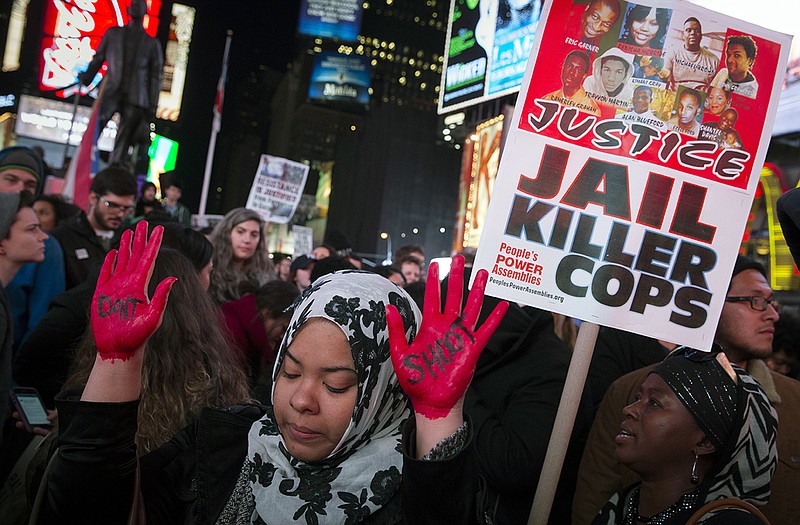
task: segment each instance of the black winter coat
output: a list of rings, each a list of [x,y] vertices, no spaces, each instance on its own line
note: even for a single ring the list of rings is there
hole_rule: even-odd
[[[497,505],[495,518],[498,525],[527,523],[569,366],[571,352],[568,346],[555,335],[552,314],[546,311],[512,304],[502,322],[480,357],[475,375],[466,397],[464,410],[474,423],[475,441],[479,462],[479,472],[488,485],[489,506]],[[563,516],[569,516],[579,460],[590,424],[588,406],[582,403],[577,416],[569,448],[550,516],[550,523],[563,523]],[[485,297],[480,325],[497,304],[497,298]]]
[[[90,403],[77,400],[78,391],[60,393],[57,402],[59,413],[59,451],[54,460],[47,484],[46,501],[38,524],[126,524],[131,505],[137,460],[134,440],[137,423],[138,401],[122,403]],[[148,524],[214,524],[232,493],[247,453],[247,435],[253,423],[264,414],[264,407],[257,405],[241,405],[225,410],[205,409],[197,422],[180,433],[163,446],[140,458],[141,492]],[[414,441],[412,417],[403,432],[404,456],[402,488],[391,502],[363,524],[436,524],[477,523],[476,497],[478,481],[472,442],[453,458],[440,461],[419,461],[411,458],[408,444]]]
[[[55,397],[61,390],[69,375],[74,356],[74,350],[80,342],[89,324],[89,310],[96,283],[96,275],[94,270],[88,279],[74,288],[56,296],[52,301],[47,313],[21,347],[13,366],[13,378],[17,384],[37,388],[46,406],[51,409],[55,408]]]
[[[101,265],[108,250],[103,247],[84,213],[79,213],[78,215],[68,220],[54,229],[52,234],[60,243],[64,254],[66,290],[73,288],[86,280],[92,267]]]

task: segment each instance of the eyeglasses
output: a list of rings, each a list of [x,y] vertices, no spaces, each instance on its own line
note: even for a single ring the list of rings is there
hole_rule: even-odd
[[[98,199],[103,203],[105,207],[112,211],[120,211],[124,214],[128,212],[134,208],[134,206],[125,206],[109,201],[102,196],[98,195]]]
[[[780,313],[782,308],[781,304],[773,298],[768,298],[761,296],[734,296],[730,297],[726,297],[725,302],[749,302],[752,309],[758,311],[766,311],[768,305],[771,305],[776,312]]]

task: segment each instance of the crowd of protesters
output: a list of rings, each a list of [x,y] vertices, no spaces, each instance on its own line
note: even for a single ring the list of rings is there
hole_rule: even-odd
[[[526,524],[570,364],[577,323],[565,316],[484,296],[487,272],[477,271],[470,292],[471,252],[453,257],[448,279],[439,280],[439,263],[427,261],[423,245],[402,245],[387,265],[368,264],[356,255],[345,233],[332,231],[311,252],[294,257],[269,253],[266,224],[258,213],[241,207],[230,211],[205,235],[192,228],[180,200],[180,183],[170,178],[163,202],[150,182],[140,186],[125,168],[109,167],[94,177],[85,210],[42,191],[44,162],[34,150],[17,146],[0,152],[0,523],[441,523]],[[795,488],[800,486],[800,381],[800,320],[795,312],[782,310],[758,261],[738,256],[711,353],[608,328],[601,329],[571,436],[548,521],[559,524],[682,524],[698,513],[699,523],[794,524],[800,514]],[[11,406],[11,386],[36,388],[47,410],[47,423],[31,425]],[[781,222],[793,253],[800,254],[800,197],[790,191],[781,202]],[[437,357],[426,350],[451,348]]]

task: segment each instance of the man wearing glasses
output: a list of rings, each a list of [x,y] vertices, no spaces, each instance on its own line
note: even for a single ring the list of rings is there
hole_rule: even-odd
[[[771,354],[775,327],[780,311],[780,304],[775,300],[763,266],[754,260],[739,255],[736,262],[730,284],[715,335],[715,342],[721,346],[730,362],[744,368],[762,385],[778,415],[778,466],[772,479],[769,503],[761,509],[773,525],[787,525],[796,523],[796,517],[800,515],[800,500],[796,495],[796,489],[800,484],[800,442],[797,438],[800,433],[800,382],[770,370],[763,360]],[[618,463],[614,456],[614,439],[619,430],[622,409],[633,397],[640,385],[655,365],[653,364],[622,376],[610,386],[598,410],[586,445],[581,463],[573,506],[573,524],[578,525],[590,522],[611,495],[637,481],[635,474]]]
[[[779,319],[780,304],[774,300],[772,289],[767,282],[764,269],[759,263],[739,256],[726,298],[716,333],[715,341],[721,345],[730,361],[746,369],[750,359],[763,359],[771,355],[775,323]]]
[[[87,214],[81,213],[55,229],[52,234],[60,242],[64,253],[66,282],[66,289],[70,289],[84,281],[88,277],[89,271],[95,264],[101,264],[110,248],[112,238],[121,225],[126,216],[133,210],[137,188],[135,178],[126,170],[119,167],[109,167],[99,172],[91,183]]]

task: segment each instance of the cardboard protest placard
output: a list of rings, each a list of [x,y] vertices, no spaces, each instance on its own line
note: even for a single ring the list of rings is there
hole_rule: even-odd
[[[293,257],[298,257],[301,255],[308,255],[312,253],[313,247],[313,229],[309,227],[297,225],[292,225],[292,234],[294,242]]]
[[[553,0],[544,11],[508,134],[474,266],[489,270],[488,294],[598,323],[701,349],[710,349],[770,137],[789,50],[790,37],[681,1],[653,1],[642,4],[621,1]]]
[[[261,158],[245,207],[259,213],[264,220],[282,224],[288,223],[296,209],[302,195],[309,169],[306,164],[264,154]]]

